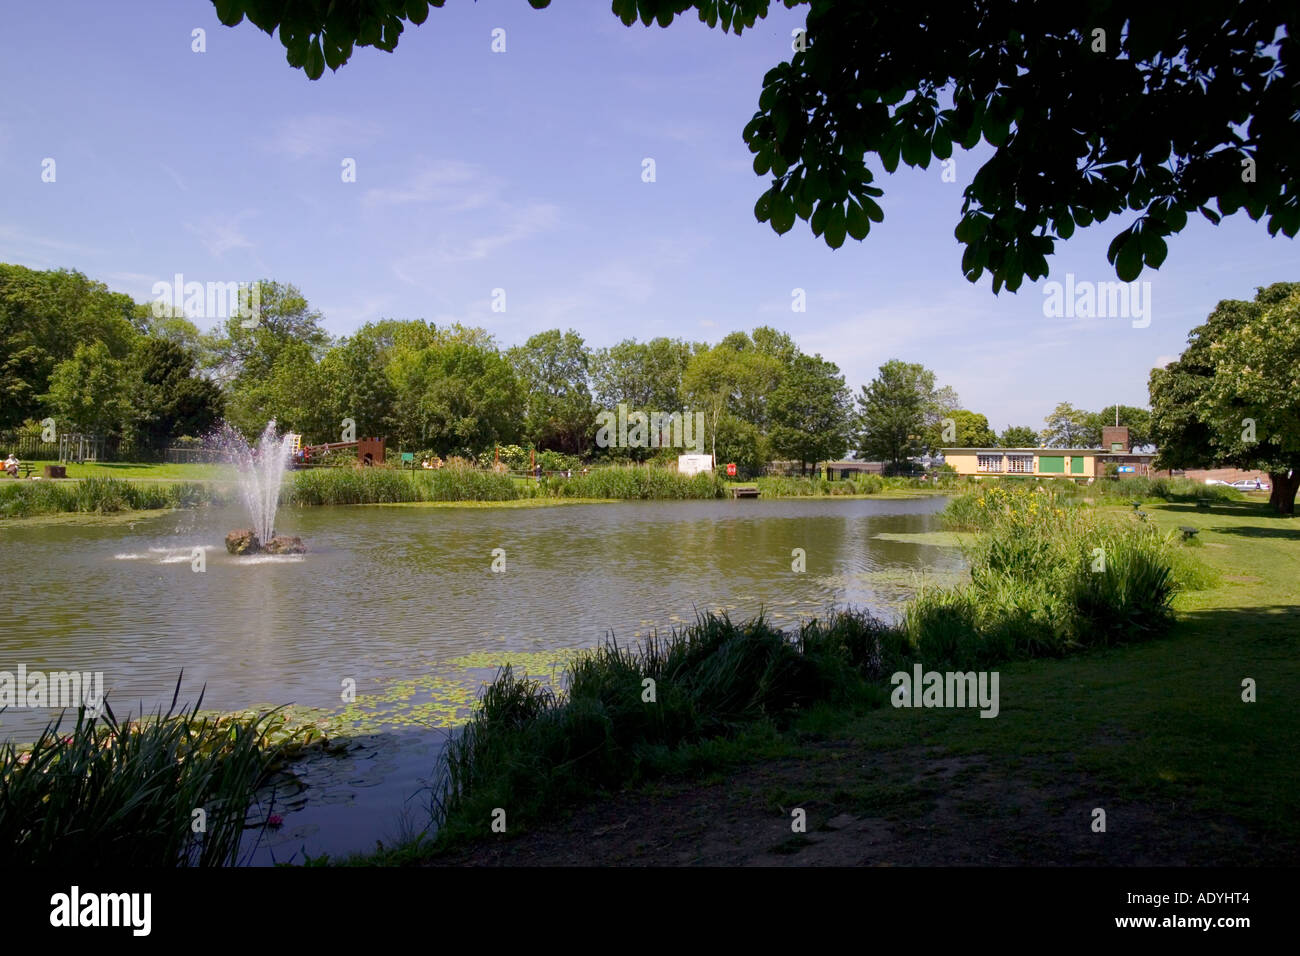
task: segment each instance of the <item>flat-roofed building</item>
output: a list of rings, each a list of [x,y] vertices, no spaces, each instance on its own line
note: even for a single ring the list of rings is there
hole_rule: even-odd
[[[1148,476],[1154,453],[1134,453],[1129,446],[1128,428],[1108,426],[1103,429],[1103,448],[941,448],[945,460],[959,475],[968,476],[996,475],[1003,476],[1062,477],[1085,481],[1106,476],[1108,465],[1114,465],[1118,476]]]

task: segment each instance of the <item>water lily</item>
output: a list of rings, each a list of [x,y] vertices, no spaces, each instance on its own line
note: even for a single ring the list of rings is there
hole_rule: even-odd
[[[267,820],[267,826],[272,827],[278,827],[282,825],[284,821],[280,815],[276,814],[270,814]]]

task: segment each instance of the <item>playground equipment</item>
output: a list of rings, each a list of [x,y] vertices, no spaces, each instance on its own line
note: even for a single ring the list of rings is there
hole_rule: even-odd
[[[378,465],[384,463],[386,439],[369,437],[349,442],[336,442],[307,445],[301,444],[301,435],[292,434],[295,467],[312,464],[314,460],[335,450],[356,448],[358,463],[362,465]]]
[[[59,434],[59,463],[73,462],[79,464],[87,462],[96,462],[104,458],[104,440],[102,436],[92,434],[72,433]]]

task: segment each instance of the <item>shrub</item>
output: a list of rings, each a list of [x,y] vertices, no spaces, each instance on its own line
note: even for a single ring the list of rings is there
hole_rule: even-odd
[[[197,704],[192,711],[159,713],[140,722],[118,721],[109,709],[103,718],[93,718],[80,709],[73,727],[61,729],[62,716],[50,723],[30,749],[20,749],[10,740],[0,745],[0,866],[149,867],[234,864],[237,860],[240,841],[255,794],[279,758],[281,745],[270,745],[267,735],[279,724],[274,712],[246,720],[199,718]],[[206,833],[193,833],[193,810],[199,806],[206,811]]]

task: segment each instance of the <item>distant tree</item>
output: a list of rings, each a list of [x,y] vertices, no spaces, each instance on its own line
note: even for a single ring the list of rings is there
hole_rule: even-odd
[[[1042,446],[1064,448],[1095,447],[1097,443],[1092,441],[1094,422],[1089,413],[1068,403],[1064,402],[1058,404],[1053,411],[1045,420],[1046,427],[1040,432]]]
[[[768,436],[772,455],[801,462],[801,475],[809,463],[838,458],[847,451],[849,440],[851,395],[837,366],[820,357],[800,354],[793,357],[792,366],[772,394],[769,405],[772,426]]]
[[[591,379],[596,407],[602,411],[616,412],[618,404],[626,404],[629,410],[670,413],[684,410],[685,400],[682,389],[683,376],[694,352],[704,346],[694,346],[684,341],[660,337],[644,343],[629,339],[593,353],[591,363]],[[604,452],[615,457],[645,460],[657,452],[654,448],[610,448]]]
[[[440,454],[475,454],[491,450],[495,444],[509,444],[519,440],[524,429],[525,389],[515,369],[484,330],[454,326],[439,331],[431,338],[417,327],[407,329],[399,337],[412,344],[430,342],[419,347],[397,346],[387,370],[397,396],[393,416],[398,439],[410,447],[428,448]]]
[[[127,295],[110,292],[106,286],[72,270],[38,271],[15,265],[0,264],[0,428],[14,428],[26,420],[43,418],[48,410],[40,398],[50,389],[53,370],[60,363],[73,357],[76,347],[98,342],[105,346],[107,356],[118,361],[126,359],[140,333],[135,302]]]
[[[215,426],[223,413],[225,397],[214,383],[198,374],[196,354],[169,338],[142,338],[123,371],[130,396],[127,418],[128,430],[139,452],[159,453],[173,440],[182,436],[203,436]]]
[[[739,461],[740,451],[732,451],[734,441],[743,444],[746,456],[766,460],[767,400],[781,380],[783,369],[780,358],[754,347],[753,341],[743,331],[727,336],[715,346],[696,352],[683,374],[682,388],[690,413],[704,412],[706,425],[706,447],[717,461]]]
[[[339,342],[327,352],[319,364],[317,371],[325,403],[324,417],[337,429],[344,419],[352,419],[359,436],[387,436],[394,426],[393,409],[396,402],[396,391],[385,370],[381,348],[373,336],[354,335]]]
[[[251,387],[259,380],[268,377],[276,364],[282,349],[295,344],[304,346],[313,360],[319,360],[329,346],[330,336],[321,326],[322,314],[311,306],[297,287],[268,280],[258,282],[259,313],[255,321],[237,314],[226,318],[222,327],[204,339],[209,367],[213,376],[218,382],[235,390]]]
[[[302,341],[288,341],[278,345],[273,363],[256,374],[248,373],[241,375],[227,392],[226,420],[249,438],[258,434],[274,419],[279,430],[298,432],[312,441],[339,441],[341,437],[340,423],[330,417],[313,347]]]
[[[201,356],[204,346],[204,337],[200,330],[186,315],[183,310],[163,307],[155,303],[137,304],[136,311],[136,320],[148,338],[163,340],[174,343],[197,357]]]
[[[765,73],[756,113],[743,132],[757,175],[772,174],[772,183],[755,204],[755,216],[785,234],[800,217],[834,249],[850,236],[861,241],[884,216],[872,168],[921,167],[987,143],[989,154],[967,185],[956,237],[966,247],[961,268],[971,282],[990,271],[994,291],[1047,275],[1047,257],[1076,230],[1132,210],[1140,215],[1110,243],[1107,255],[1124,281],[1164,262],[1167,237],[1180,232],[1194,212],[1214,223],[1242,208],[1255,221],[1267,216],[1269,234],[1300,232],[1300,205],[1296,201],[1294,2],[1218,0],[1176,5],[1119,4],[1104,0],[1065,4],[971,0],[812,0],[795,53]],[[348,4],[286,0],[212,0],[221,23],[233,27],[245,17],[269,35],[278,31],[289,64],[313,79],[346,63],[357,45],[393,51],[406,23],[424,23],[430,0],[356,0]],[[771,0],[614,0],[612,10],[625,24],[666,25],[692,9],[703,23],[739,33],[769,13]]]
[[[1027,426],[1010,426],[999,436],[997,446],[1004,448],[1034,448],[1039,447],[1039,433],[1032,428]]]
[[[1157,465],[1164,468],[1233,467],[1269,472],[1272,507],[1281,514],[1293,514],[1300,481],[1300,392],[1296,378],[1300,365],[1300,283],[1278,283],[1258,289],[1254,301],[1223,300],[1202,324],[1189,332],[1188,345],[1178,360],[1151,372],[1149,383],[1153,438],[1159,449]]]
[[[590,388],[590,355],[581,336],[575,331],[551,330],[533,335],[522,345],[509,350],[507,357],[526,390],[525,435],[536,447],[578,455],[585,453],[594,439],[596,429],[594,408]]]
[[[856,400],[859,432],[857,443],[860,456],[867,459],[885,461],[895,470],[901,470],[908,459],[920,454],[923,449],[927,430],[942,411],[943,393],[936,388],[934,373],[919,364],[890,360],[880,367],[877,377],[869,385],[863,386]]]
[[[925,443],[929,451],[933,453],[944,447],[992,447],[997,443],[997,437],[990,427],[986,416],[964,409],[949,410],[941,410],[942,417],[927,427]],[[949,422],[953,425],[951,430],[952,440],[945,440],[944,436],[947,431]]]
[[[40,397],[55,417],[59,432],[78,431],[92,432],[105,437],[120,433],[122,423],[129,410],[129,398],[125,384],[126,363],[113,357],[107,345],[100,340],[77,345],[73,356],[57,364],[49,377],[49,391]]]
[[[1128,428],[1131,448],[1141,448],[1151,444],[1151,434],[1150,411],[1145,408],[1119,405],[1119,424]],[[1096,413],[1091,413],[1088,417],[1087,445],[1101,447],[1102,441],[1103,427],[1116,425],[1116,405],[1111,405]]]

